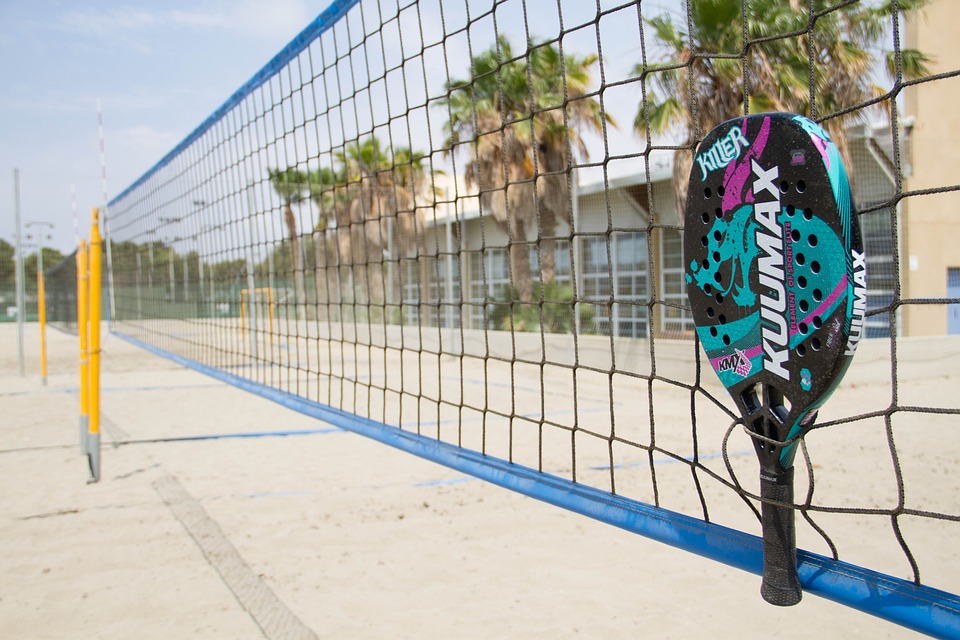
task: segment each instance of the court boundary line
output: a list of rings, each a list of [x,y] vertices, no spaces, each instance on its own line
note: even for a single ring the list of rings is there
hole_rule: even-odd
[[[152,483],[154,489],[193,540],[207,561],[217,573],[243,609],[268,639],[292,639],[317,640],[317,634],[303,623],[262,579],[251,568],[203,507],[182,485],[173,475],[166,474]]]

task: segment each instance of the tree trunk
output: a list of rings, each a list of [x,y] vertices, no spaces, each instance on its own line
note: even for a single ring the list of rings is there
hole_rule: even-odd
[[[354,302],[355,298],[353,291],[351,237],[351,229],[349,225],[338,226],[336,230],[338,262],[337,260],[338,284],[338,297],[341,304]]]
[[[326,237],[324,231],[318,230],[314,232],[314,254],[315,258],[314,277],[314,284],[316,300],[318,309],[325,305],[329,302],[327,284],[327,268],[328,264],[326,252]]]
[[[568,155],[566,147],[566,140],[558,141],[558,146],[546,147],[540,154],[540,171],[546,175],[539,177],[537,184],[538,191],[541,243],[541,275],[544,286],[556,280],[556,244],[555,237],[558,220],[566,220],[572,229],[572,214],[569,201],[570,193],[567,182],[567,163]]]
[[[510,232],[510,247],[512,283],[521,302],[531,302],[533,298],[533,281],[530,265],[530,249],[532,245],[528,244],[527,229],[530,224],[536,225],[536,217],[534,197],[534,185],[528,181],[532,175],[532,163],[523,163],[521,159],[513,159],[509,167],[512,182],[506,187],[506,199],[508,207],[506,225]]]
[[[292,210],[291,204],[289,202],[284,205],[284,216],[290,242],[291,260],[291,264],[293,265],[296,300],[297,318],[299,319],[302,314],[301,310],[307,302],[304,279],[302,255],[300,249],[300,240],[297,231],[296,219]]]
[[[529,247],[526,234],[527,225],[535,223],[533,165],[530,144],[517,138],[516,132],[508,126],[503,132],[498,130],[479,136],[476,155],[466,174],[468,184],[475,184],[479,187],[481,208],[490,213],[496,222],[510,237],[509,253],[512,279],[511,283],[521,302],[532,302],[532,279],[529,262]]]
[[[690,173],[693,163],[693,152],[689,149],[683,148],[676,151],[674,155],[673,180],[676,211],[678,212],[682,221],[686,207],[686,202],[689,185]],[[688,144],[692,144],[692,140],[688,140]]]
[[[526,238],[526,230],[522,220],[518,218],[511,218],[510,224],[512,231],[513,241],[510,245],[509,252],[513,287],[516,291],[519,302],[531,302],[533,298],[532,276],[530,268],[529,251],[529,245],[523,242]]]

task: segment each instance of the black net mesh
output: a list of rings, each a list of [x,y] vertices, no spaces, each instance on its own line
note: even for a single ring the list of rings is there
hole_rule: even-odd
[[[78,332],[77,325],[77,257],[75,252],[65,257],[61,261],[44,272],[45,281],[46,320],[48,325],[65,332],[74,334]]]
[[[722,387],[702,360],[684,291],[681,209],[696,145],[715,124],[748,111],[783,110],[811,115],[833,135],[851,172],[868,256],[867,335],[843,386],[827,404],[797,459],[798,546],[916,582],[956,591],[960,563],[948,544],[960,514],[952,464],[956,457],[958,328],[960,270],[943,237],[958,230],[956,175],[940,166],[954,152],[941,124],[957,119],[944,93],[956,90],[957,63],[941,33],[956,11],[948,2],[827,2],[823,0],[689,0],[677,3],[374,0],[333,6],[343,16],[289,58],[270,65],[153,170],[115,199],[108,208],[117,331],[173,353],[303,398],[625,497],[757,534],[757,458]]]

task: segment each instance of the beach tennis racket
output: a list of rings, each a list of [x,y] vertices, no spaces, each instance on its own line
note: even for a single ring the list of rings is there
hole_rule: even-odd
[[[799,440],[813,425],[817,411],[837,386],[862,338],[866,296],[865,259],[848,177],[836,146],[820,126],[806,117],[785,113],[765,113],[736,118],[715,127],[700,144],[692,166],[684,219],[685,280],[697,333],[711,365],[734,400],[759,457],[763,543],[763,599],[784,606],[797,604],[803,596],[797,570],[793,492],[793,463]]]

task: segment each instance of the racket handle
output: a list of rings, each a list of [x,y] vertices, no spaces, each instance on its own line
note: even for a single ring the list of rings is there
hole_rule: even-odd
[[[761,473],[761,496],[764,500],[761,506],[763,541],[763,575],[761,594],[764,600],[771,604],[779,606],[791,606],[800,602],[802,594],[797,568],[795,519],[793,509],[769,504],[767,500],[790,504],[793,503],[793,485],[794,469],[791,468],[771,476],[765,471]]]

